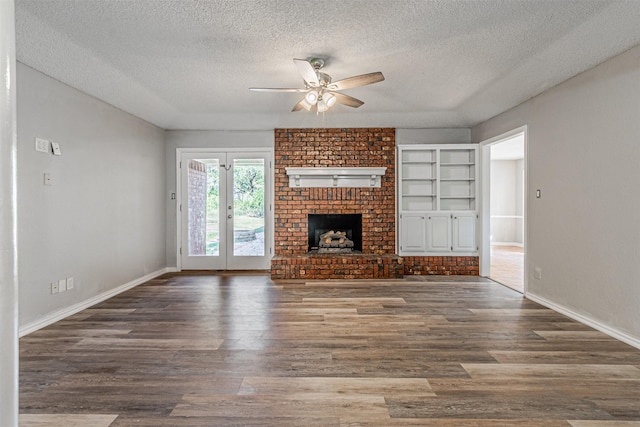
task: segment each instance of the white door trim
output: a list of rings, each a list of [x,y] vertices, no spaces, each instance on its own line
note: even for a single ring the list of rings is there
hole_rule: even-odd
[[[180,209],[180,205],[182,198],[180,164],[183,153],[213,153],[244,152],[267,153],[269,158],[269,167],[267,172],[269,176],[268,200],[270,216],[268,230],[265,234],[265,239],[268,239],[268,247],[269,255],[273,257],[274,239],[273,231],[274,227],[274,217],[273,213],[274,197],[273,185],[274,181],[274,169],[273,164],[274,152],[273,148],[258,147],[250,148],[235,148],[231,147],[223,148],[202,148],[185,147],[181,148],[176,148],[176,160],[175,164],[176,184],[176,200],[174,213],[176,221],[176,245],[175,249],[176,263],[176,271],[182,271],[182,263],[180,250],[182,241],[182,219]]]
[[[480,241],[480,276],[487,277],[490,275],[490,162],[491,158],[490,151],[490,146],[520,134],[524,134],[524,165],[525,171],[524,182],[524,262],[523,295],[527,296],[528,282],[528,207],[529,158],[528,147],[528,127],[525,125],[480,142],[480,176],[481,194],[479,210],[480,214],[480,229],[479,233]]]

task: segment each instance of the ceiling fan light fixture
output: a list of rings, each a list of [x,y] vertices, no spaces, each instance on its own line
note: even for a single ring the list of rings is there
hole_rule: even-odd
[[[329,107],[326,102],[322,99],[318,101],[317,106],[317,111],[320,112],[324,112],[328,110],[329,108]]]
[[[306,94],[305,99],[305,101],[309,103],[311,105],[315,105],[318,101],[318,93],[315,91],[310,91]]]
[[[322,100],[326,103],[327,107],[330,108],[336,103],[337,99],[334,95],[329,92],[325,92],[322,96]]]
[[[313,105],[307,101],[306,97],[300,101],[300,105],[306,110],[310,112]]]

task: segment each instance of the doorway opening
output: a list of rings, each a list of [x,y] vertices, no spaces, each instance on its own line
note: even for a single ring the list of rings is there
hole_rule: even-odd
[[[271,205],[270,186],[271,180],[270,153],[258,152],[182,152],[179,156],[178,172],[180,193],[179,216],[179,245],[178,252],[180,269],[220,270],[268,269],[271,255]]]
[[[520,128],[513,131],[482,143],[483,165],[483,215],[481,275],[489,278],[521,293],[526,293],[525,273],[526,245],[526,128]]]

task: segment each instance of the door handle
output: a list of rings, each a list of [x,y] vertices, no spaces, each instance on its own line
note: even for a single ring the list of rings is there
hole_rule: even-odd
[[[226,217],[229,219],[233,218],[232,217],[232,215],[230,214]]]

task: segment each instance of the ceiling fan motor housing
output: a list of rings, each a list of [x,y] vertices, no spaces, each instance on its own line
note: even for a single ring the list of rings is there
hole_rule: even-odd
[[[330,84],[331,82],[331,78],[332,77],[327,74],[319,72],[317,72],[318,79],[320,87],[324,88]]]
[[[324,66],[325,62],[325,60],[320,58],[310,58],[308,62],[312,65],[315,70],[318,71]]]

